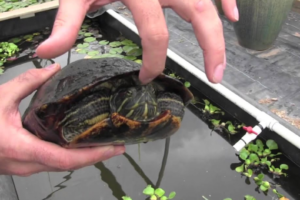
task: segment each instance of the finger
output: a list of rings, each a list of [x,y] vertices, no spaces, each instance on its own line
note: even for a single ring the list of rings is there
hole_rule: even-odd
[[[223,34],[223,27],[217,12],[211,0],[191,0],[193,1],[185,0],[186,1],[178,0],[161,0],[161,3],[165,6],[170,7],[184,19],[189,22],[191,22],[197,39],[199,44],[203,50],[205,70],[208,80],[213,83],[217,83],[221,82],[226,64],[225,49],[225,44]]]
[[[10,106],[13,104],[11,103],[18,104],[24,98],[34,91],[45,82],[58,71],[59,71],[60,67],[57,63],[52,65],[45,67],[47,68],[37,69],[31,69],[20,75],[10,81],[6,83],[1,86],[1,93],[7,97],[2,99],[1,100],[2,106]]]
[[[28,158],[22,158],[25,159],[30,160],[33,162],[37,162],[43,165],[53,168],[63,170],[78,169],[82,167],[91,165],[97,163],[97,162],[106,160],[110,158],[124,153],[126,147],[122,146],[108,146],[88,148],[68,149],[63,148],[55,144],[43,141],[30,134],[26,131],[28,134],[29,140],[24,140],[22,145],[28,149],[23,150],[28,152]],[[35,144],[33,148],[32,144]]]
[[[239,20],[239,12],[236,4],[236,0],[222,0],[222,8],[227,18],[232,21],[235,22]]]
[[[165,66],[166,57],[169,37],[167,28],[166,24],[160,3],[156,0],[148,1],[150,0],[138,0],[140,1],[132,0],[123,0],[124,4],[130,9],[133,15],[134,20],[138,29],[141,40],[143,51],[143,62],[141,70],[139,76],[140,81],[145,84],[151,81],[163,71]]]
[[[60,0],[60,5],[57,13],[52,32],[49,38],[45,41],[38,47],[36,51],[38,56],[42,58],[47,58],[47,59],[55,57],[60,55],[66,52],[71,49],[76,40],[79,31],[83,21],[85,17],[85,15],[89,8],[89,5],[83,0],[77,0],[75,3],[74,0]]]

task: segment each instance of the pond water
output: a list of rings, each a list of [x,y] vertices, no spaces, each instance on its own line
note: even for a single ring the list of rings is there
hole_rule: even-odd
[[[130,196],[134,200],[146,199],[142,192],[145,187],[150,184],[154,186],[163,188],[167,194],[174,190],[177,194],[175,199],[197,199],[222,200],[229,197],[235,200],[241,200],[246,195],[252,195],[258,200],[278,199],[276,195],[270,190],[267,195],[257,190],[257,186],[252,179],[248,180],[245,176],[242,176],[233,169],[241,164],[235,151],[227,139],[214,132],[211,135],[211,129],[196,115],[193,107],[188,107],[182,125],[179,131],[169,139],[135,145],[126,146],[126,153],[95,165],[83,168],[75,171],[42,173],[36,174],[29,177],[13,177],[18,194],[20,200],[42,200],[46,199],[57,200],[101,200],[116,199],[121,200],[124,195]],[[42,67],[50,64],[54,61],[64,66],[73,61],[84,58],[85,55],[77,53],[73,50],[52,60],[37,59],[30,61],[25,61],[7,69],[4,74],[0,76],[0,85],[31,68]],[[281,186],[276,189],[291,200],[300,198],[300,192],[297,186],[300,182],[299,168],[288,161],[284,160],[290,167],[288,178],[281,178]],[[20,111],[22,115],[25,110],[32,96],[31,94],[20,103]],[[265,179],[274,182],[268,175]]]

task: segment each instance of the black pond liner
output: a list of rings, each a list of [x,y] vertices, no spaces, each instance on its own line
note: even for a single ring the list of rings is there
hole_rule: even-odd
[[[193,86],[192,89],[195,96],[202,98],[206,98],[224,110],[228,119],[237,119],[245,124],[253,126],[257,124],[257,121],[231,102],[210,88],[205,84],[184,69],[172,60],[167,58],[166,68],[174,72],[190,82]],[[140,45],[140,40],[138,36],[124,25],[112,17],[107,13],[98,18],[100,26],[105,35],[105,39],[112,41],[122,33],[122,35]],[[298,174],[299,168],[288,160],[287,158],[282,157],[281,162],[289,164],[289,177],[279,179],[277,183],[292,196],[297,200],[298,195],[297,186],[300,180],[299,173]],[[284,142],[275,137],[277,134],[269,132],[270,138],[274,139],[279,145],[284,153],[293,159],[293,152],[296,152],[292,148],[288,149],[283,145],[293,146],[289,144],[284,144]],[[207,120],[203,113],[193,105],[190,105],[188,109],[202,120],[207,122]],[[222,133],[218,133],[232,146],[242,135],[228,138],[228,135]],[[102,173],[106,173],[108,178],[114,177],[111,173],[109,169],[105,167],[102,163],[99,163],[95,166],[100,169]],[[136,164],[133,164],[135,166],[137,172],[145,179],[148,184],[159,185],[161,179],[158,179],[157,183],[153,184],[142,172]],[[268,136],[265,132],[258,137],[260,137],[267,140]],[[134,162],[129,155],[125,154],[125,157],[132,163]],[[240,162],[232,165],[230,169],[234,170],[236,166],[240,165]],[[69,180],[69,176],[74,172],[70,172],[66,179]],[[114,188],[117,184],[117,181],[115,180]],[[159,174],[163,174],[163,170],[161,170]],[[103,180],[107,182],[114,180]],[[165,140],[167,145],[169,140]]]

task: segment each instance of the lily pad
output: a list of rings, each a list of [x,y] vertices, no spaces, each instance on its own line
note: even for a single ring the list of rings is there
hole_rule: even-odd
[[[84,39],[85,40],[83,41],[88,43],[92,42],[96,40],[96,38],[92,37],[88,37]]]
[[[137,62],[135,63],[142,64],[142,60],[138,59],[134,61]]]
[[[119,47],[120,48],[111,48],[109,52],[111,54],[121,54],[123,51],[123,49]]]
[[[78,52],[80,54],[87,54],[87,50],[85,49],[79,49]]]
[[[88,52],[88,55],[90,56],[94,56],[99,54],[99,52],[97,51],[92,51]]]
[[[138,46],[124,46],[123,49],[125,53],[126,51],[126,53],[134,49],[139,48]]]
[[[101,45],[105,45],[109,43],[110,42],[106,40],[102,40],[98,43]]]
[[[92,33],[85,33],[84,36],[88,37],[92,35]]]
[[[86,48],[90,45],[87,43],[81,43],[83,44],[79,44],[78,43],[77,48],[82,49]]]
[[[129,56],[136,56],[137,57],[142,55],[142,49],[135,48],[125,53]]]
[[[124,59],[131,60],[132,60],[132,61],[136,59],[136,57],[134,56],[124,56]]]
[[[112,42],[108,44],[112,47],[117,47],[122,45],[122,43],[118,41],[114,41],[116,42]]]
[[[266,143],[267,147],[271,150],[275,150],[279,148],[278,147],[277,143],[273,140],[268,140]]]

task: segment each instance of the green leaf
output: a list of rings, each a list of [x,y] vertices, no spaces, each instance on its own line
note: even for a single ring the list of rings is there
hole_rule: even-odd
[[[19,38],[13,38],[11,39],[7,42],[18,43],[23,39]]]
[[[102,45],[106,45],[110,42],[106,40],[102,40],[98,42],[100,43],[98,44]]]
[[[269,189],[264,186],[265,185],[260,185],[260,190],[264,191],[264,192],[268,190]]]
[[[142,60],[140,59],[138,59],[134,61],[137,62],[135,63],[142,64]]]
[[[92,37],[88,37],[84,39],[85,40],[83,41],[88,43],[92,42],[96,40],[96,38]]]
[[[147,185],[147,187],[143,190],[143,194],[150,196],[154,194],[154,187],[153,189],[151,185]]]
[[[289,168],[287,164],[281,164],[280,167],[280,169],[283,169],[288,170]]]
[[[93,34],[91,33],[85,33],[84,36],[89,37]]]
[[[252,152],[249,156],[250,161],[253,162],[255,161],[259,161],[259,156],[258,158],[257,154],[253,153]]]
[[[278,147],[277,143],[273,140],[269,139],[271,140],[267,140],[266,145],[270,150],[274,150],[278,149]]]
[[[126,40],[121,41],[121,44],[124,45],[135,45],[135,43],[132,43],[134,42],[128,39],[124,39]]]
[[[157,200],[157,199],[156,195],[151,195],[150,200]]]
[[[251,164],[251,160],[250,159],[246,159],[245,161],[246,165],[247,165]]]
[[[261,180],[264,178],[264,174],[260,173],[257,177]]]
[[[90,56],[95,56],[99,54],[99,52],[97,51],[89,51],[88,54]]]
[[[165,200],[169,199],[165,196],[164,196],[159,199],[161,200]]]
[[[80,54],[87,54],[87,50],[85,49],[81,49],[77,52]]]
[[[267,155],[271,154],[271,150],[269,149],[265,149],[263,153],[263,156],[267,156]]]
[[[263,151],[264,147],[264,146],[263,142],[259,139],[256,140],[256,144],[258,147],[258,151],[261,151],[259,152]]]
[[[136,56],[137,57],[142,55],[142,49],[136,48],[133,49],[125,53],[129,56]]]
[[[155,188],[155,193],[158,197],[162,197],[165,193],[165,191],[161,188],[157,188],[156,190]]]
[[[79,44],[78,43],[77,48],[82,49],[86,48],[90,45],[87,43],[81,43],[83,44]]]
[[[89,27],[89,25],[88,24],[84,24],[80,27],[84,29],[85,29]]]
[[[264,162],[266,163],[266,165],[270,167],[271,166],[271,162],[269,161]]]
[[[239,173],[243,172],[244,170],[244,164],[243,164],[240,166],[235,168],[235,171]]]
[[[174,191],[172,191],[169,195],[168,199],[172,199],[176,196],[176,192]]]
[[[247,195],[245,195],[245,200],[256,200],[253,196]]]
[[[123,58],[128,60],[132,60],[132,61],[136,59],[136,57],[134,56],[124,56]]]
[[[232,200],[232,198],[224,198],[226,199],[222,199],[225,200]]]
[[[111,48],[109,52],[111,54],[121,54],[123,51],[123,49],[121,48]]]
[[[122,199],[125,200],[132,200],[131,197],[127,196],[123,196]]]
[[[123,49],[125,53],[126,53],[134,49],[139,49],[139,47],[137,46],[124,46]]]
[[[118,41],[113,42],[109,43],[109,46],[113,47],[117,47],[122,45],[122,43]]]
[[[250,151],[257,152],[258,150],[258,145],[252,144],[253,143],[249,144],[248,149]]]
[[[188,88],[191,86],[190,82],[186,81],[184,84],[185,87]]]
[[[246,160],[247,159],[249,154],[246,152],[240,152],[239,156],[242,160]]]
[[[283,155],[281,154],[283,153],[279,152],[275,154],[270,154],[269,157],[274,157],[279,155]]]
[[[84,35],[85,33],[85,32],[80,30],[78,33],[78,35]]]
[[[219,126],[221,121],[222,120],[211,119],[210,120],[214,126]]]

